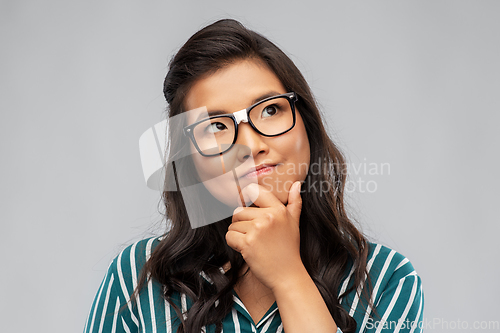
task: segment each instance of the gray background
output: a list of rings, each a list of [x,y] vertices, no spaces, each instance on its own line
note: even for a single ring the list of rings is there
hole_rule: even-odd
[[[190,35],[214,19],[234,17],[276,42],[291,56],[308,80],[328,120],[329,129],[353,165],[390,163],[390,174],[376,175],[365,173],[355,177],[378,187],[372,193],[357,191],[349,195],[351,212],[369,238],[387,245],[408,256],[422,278],[425,291],[425,315],[427,321],[468,322],[500,319],[499,288],[498,199],[500,68],[500,1],[378,1],[374,2],[310,1],[211,1],[186,2],[122,1],[0,1],[0,58],[1,236],[0,313],[3,332],[81,332],[97,288],[111,259],[127,244],[162,229],[158,209],[159,193],[146,188],[142,174],[138,146],[139,135],[164,117],[162,82],[170,58]],[[425,331],[446,331],[443,323]]]

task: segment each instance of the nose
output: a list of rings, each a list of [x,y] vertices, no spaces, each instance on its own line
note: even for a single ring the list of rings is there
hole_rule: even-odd
[[[260,154],[264,154],[268,152],[269,148],[265,141],[265,138],[253,129],[250,124],[241,122],[238,127],[238,134],[237,139],[235,143],[241,145],[248,147],[250,149],[243,149],[239,150],[238,155],[238,159],[242,162],[250,157],[249,154],[251,154],[255,158]]]

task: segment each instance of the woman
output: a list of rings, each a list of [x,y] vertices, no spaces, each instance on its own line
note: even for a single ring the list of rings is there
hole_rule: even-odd
[[[423,314],[423,296],[420,280],[409,261],[400,254],[381,245],[369,243],[348,219],[343,202],[345,178],[344,158],[327,135],[314,99],[306,81],[290,59],[270,41],[233,20],[222,20],[204,28],[192,36],[173,58],[164,85],[164,92],[169,108],[170,121],[169,150],[174,172],[167,174],[166,184],[174,182],[181,190],[198,182],[197,195],[183,195],[182,191],[165,191],[163,197],[171,229],[162,237],[143,240],[125,249],[112,263],[95,299],[86,327],[85,332],[327,332],[419,332]],[[205,209],[207,195],[216,207],[229,207],[231,214],[219,221],[213,214],[220,209]],[[234,181],[208,181],[231,173]]]

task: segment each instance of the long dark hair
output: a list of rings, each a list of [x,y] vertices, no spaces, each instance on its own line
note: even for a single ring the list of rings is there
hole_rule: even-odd
[[[235,20],[226,19],[215,22],[195,33],[180,49],[170,62],[169,70],[164,83],[164,94],[169,106],[168,117],[173,117],[185,111],[183,106],[184,98],[194,82],[238,60],[253,59],[263,62],[274,72],[287,90],[296,92],[299,97],[296,106],[304,122],[310,145],[310,163],[320,164],[321,173],[310,168],[303,187],[302,196],[303,201],[300,225],[300,250],[303,263],[319,290],[330,312],[338,326],[346,333],[356,331],[356,321],[340,306],[340,299],[364,283],[368,250],[368,243],[347,216],[344,205],[344,188],[346,177],[344,157],[326,133],[318,107],[307,83],[297,67],[277,46],[261,35],[246,28]],[[151,255],[142,272],[137,291],[142,288],[149,277],[158,280],[164,287],[166,298],[176,310],[180,321],[178,332],[200,332],[204,325],[214,324],[220,333],[222,319],[227,315],[233,304],[232,291],[244,262],[241,255],[227,245],[225,235],[231,222],[231,218],[196,229],[191,228],[180,192],[165,191],[162,196],[171,228]],[[175,293],[183,293],[193,302],[185,317],[169,298]],[[182,135],[177,128],[170,128],[169,136],[170,152],[184,149],[176,138]],[[340,285],[352,269],[352,284],[339,296]],[[175,168],[178,173],[190,167],[190,158],[185,158],[185,166]],[[218,269],[229,261],[232,267],[224,274]],[[326,188],[318,184],[330,184]],[[206,283],[207,276],[211,283]]]

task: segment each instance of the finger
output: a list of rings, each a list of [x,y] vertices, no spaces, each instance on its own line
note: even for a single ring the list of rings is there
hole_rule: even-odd
[[[302,207],[302,200],[300,192],[301,187],[301,183],[302,182],[298,181],[292,185],[288,194],[288,200],[287,209],[292,217],[297,221],[300,221],[300,215]]]
[[[243,188],[242,191],[243,196],[251,201],[257,206],[263,208],[272,207],[278,205],[283,205],[279,199],[272,193],[264,187],[258,184],[252,183]]]
[[[242,208],[244,207],[239,207],[235,209],[233,213],[232,222],[249,221],[255,218],[261,209],[262,208],[256,207],[250,207]]]
[[[229,230],[226,234],[226,241],[228,245],[229,246],[235,250],[235,251],[240,252],[243,247],[244,242],[245,234],[235,231]]]
[[[231,224],[228,228],[229,231],[234,231],[239,232],[245,234],[251,230],[252,228],[252,222],[248,221],[242,221],[238,222],[235,222]]]

